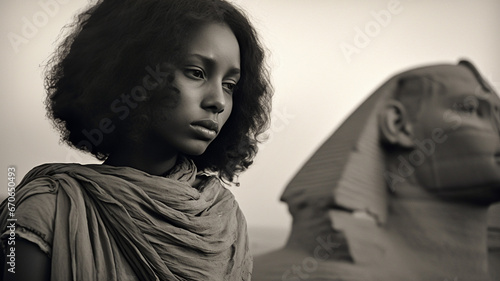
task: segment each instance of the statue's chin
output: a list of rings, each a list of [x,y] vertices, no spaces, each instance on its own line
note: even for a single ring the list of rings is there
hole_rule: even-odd
[[[437,195],[442,198],[452,200],[457,200],[465,202],[485,204],[491,204],[500,201],[500,166],[495,164],[490,157],[471,157],[468,162],[463,159],[455,159],[455,161],[433,161],[416,168],[415,173],[417,183],[431,193]]]
[[[430,192],[434,194],[438,197],[444,200],[449,201],[453,201],[461,203],[466,203],[482,205],[490,205],[500,201],[500,183],[496,182],[495,183],[478,186],[472,186],[457,188],[435,189],[429,189]]]

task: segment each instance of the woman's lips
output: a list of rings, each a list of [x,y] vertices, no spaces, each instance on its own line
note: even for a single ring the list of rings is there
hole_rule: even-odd
[[[200,137],[204,139],[211,140],[215,138],[217,136],[219,129],[218,123],[212,120],[202,120],[191,123],[191,125],[198,137]]]

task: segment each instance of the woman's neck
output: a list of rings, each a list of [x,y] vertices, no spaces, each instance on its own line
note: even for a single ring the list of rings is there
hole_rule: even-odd
[[[159,176],[164,175],[175,166],[178,156],[177,152],[156,150],[150,146],[146,147],[142,145],[137,144],[135,145],[125,145],[114,150],[104,162],[105,165],[131,167],[143,171],[149,174]]]

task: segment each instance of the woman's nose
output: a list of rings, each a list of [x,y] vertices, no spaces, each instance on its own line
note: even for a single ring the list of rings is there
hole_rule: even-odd
[[[203,100],[202,107],[215,113],[219,113],[223,112],[226,106],[226,98],[223,87],[222,88],[222,83],[212,83],[208,88]]]

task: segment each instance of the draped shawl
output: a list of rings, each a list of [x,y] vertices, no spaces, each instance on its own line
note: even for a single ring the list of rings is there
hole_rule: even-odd
[[[18,212],[26,214],[26,218],[41,216],[35,209],[45,208],[22,203],[28,198],[45,193],[55,194],[52,241],[47,241],[51,258],[51,280],[118,280],[123,279],[125,269],[121,260],[128,264],[134,275],[127,280],[250,280],[252,260],[248,250],[247,232],[245,219],[231,192],[224,188],[217,177],[197,174],[204,179],[195,189],[193,184],[197,176],[196,167],[192,161],[184,158],[167,177],[154,176],[132,168],[102,165],[46,164],[35,168],[28,173],[16,190],[16,204]],[[0,221],[2,233],[6,230],[8,212],[5,200],[1,206]],[[29,223],[18,217],[18,226],[30,229]]]

